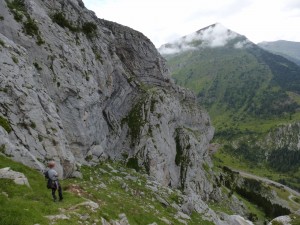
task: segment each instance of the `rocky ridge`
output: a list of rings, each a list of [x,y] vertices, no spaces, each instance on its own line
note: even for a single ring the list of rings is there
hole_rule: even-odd
[[[187,195],[185,203],[190,210],[204,213],[217,224],[226,224],[202,200],[221,199],[221,191],[214,186],[214,178],[211,168],[211,162],[208,152],[208,146],[214,132],[207,113],[196,104],[195,97],[191,92],[175,85],[171,79],[164,60],[159,54],[152,43],[142,34],[127,27],[97,18],[94,13],[86,9],[80,0],[55,1],[30,0],[26,1],[9,0],[0,2],[0,14],[2,19],[0,23],[0,61],[1,65],[0,72],[0,144],[2,153],[33,168],[43,170],[46,162],[51,159],[57,162],[57,170],[63,177],[80,176],[78,170],[81,164],[94,165],[104,159],[121,160],[137,170],[144,170],[160,184],[183,190]]]

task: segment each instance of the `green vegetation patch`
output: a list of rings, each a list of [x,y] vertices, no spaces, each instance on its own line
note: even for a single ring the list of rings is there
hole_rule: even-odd
[[[296,214],[291,214],[290,216],[292,220],[291,223],[291,225],[299,225],[300,223],[300,216]]]
[[[95,37],[97,34],[97,25],[95,23],[91,22],[85,22],[82,26],[82,32],[89,38]]]
[[[19,22],[22,21],[24,15],[28,16],[27,10],[25,5],[24,0],[16,0],[10,1],[6,0],[7,6],[10,10],[13,15],[14,15],[14,19]]]
[[[145,98],[143,97],[144,98],[140,99],[138,103],[132,108],[127,117],[122,120],[122,123],[126,122],[128,124],[129,130],[131,137],[131,144],[133,145],[138,139],[140,135],[140,129],[145,125],[146,121],[144,121],[143,115],[144,109],[143,111],[144,104],[144,102],[143,104]]]
[[[19,62],[18,58],[16,56],[12,56],[12,59],[15,64],[18,64]]]
[[[67,19],[65,14],[62,12],[57,12],[50,16],[51,17],[53,22],[56,23],[63,28],[68,28],[71,32],[75,33],[76,32],[82,32],[90,39],[97,36],[97,26],[95,23],[91,22],[84,22],[81,27],[80,25],[75,26],[71,21]],[[101,55],[94,52],[96,56],[97,60],[102,61]],[[76,42],[78,42],[78,36],[76,36]]]
[[[73,32],[77,32],[78,30],[78,28],[77,27],[73,25],[71,21],[67,20],[65,14],[62,12],[58,12],[54,13],[51,17],[53,22],[57,23],[57,24],[63,28],[67,28],[71,31]]]
[[[0,117],[0,126],[2,126],[9,134],[12,130],[11,126],[9,122],[6,118],[5,118],[1,116]]]
[[[14,0],[10,1],[6,0],[7,5],[10,10],[10,12],[12,12],[16,21],[18,22],[22,22],[23,26],[23,30],[25,34],[32,36],[34,36],[36,39],[36,43],[39,45],[41,45],[45,43],[42,37],[41,36],[38,26],[35,20],[31,18],[27,10],[24,0]],[[25,16],[26,20],[23,21],[23,16]]]
[[[133,158],[129,158],[126,165],[129,169],[130,168],[134,169],[138,172],[139,172],[141,168],[140,167],[138,163],[138,158],[134,157]]]
[[[29,188],[24,185],[17,185],[12,180],[6,179],[1,179],[0,186],[0,203],[1,207],[0,214],[0,224],[19,225],[45,224],[49,224],[49,220],[43,216],[50,215],[61,214],[59,208],[68,208],[80,202],[84,201],[83,199],[69,192],[64,191],[64,197],[66,201],[57,203],[53,203],[51,195],[51,190],[46,189],[46,182],[44,176],[40,173],[21,164],[13,161],[5,157],[0,155],[0,168],[9,167],[13,170],[23,173],[27,177],[31,187]],[[62,187],[66,185],[66,181],[62,181]]]
[[[5,47],[5,45],[4,41],[0,39],[0,45],[3,47]]]

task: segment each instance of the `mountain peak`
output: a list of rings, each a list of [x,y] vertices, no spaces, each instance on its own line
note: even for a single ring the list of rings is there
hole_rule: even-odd
[[[245,47],[246,44],[251,42],[247,38],[227,28],[220,23],[215,23],[183,37],[177,40],[172,43],[170,43],[163,45],[158,49],[161,54],[172,54],[184,51],[191,50],[195,50],[201,48],[209,47],[213,48],[218,47],[222,47],[226,45],[233,40],[236,39],[233,46],[236,48],[240,48]]]

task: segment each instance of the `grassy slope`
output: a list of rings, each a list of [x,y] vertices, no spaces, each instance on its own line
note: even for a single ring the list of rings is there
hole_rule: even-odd
[[[18,163],[12,161],[6,157],[0,156],[0,168],[8,166],[14,170],[22,172],[28,177],[31,188],[14,184],[11,180],[1,179],[0,186],[0,224],[20,225],[45,224],[49,224],[49,220],[43,216],[50,215],[65,214],[71,218],[68,220],[57,220],[54,224],[64,225],[67,224],[77,224],[79,220],[83,222],[82,216],[88,215],[87,222],[92,223],[101,224],[101,217],[107,220],[118,219],[118,214],[125,213],[131,225],[148,224],[155,222],[159,225],[166,224],[158,218],[166,218],[174,224],[182,224],[173,217],[177,212],[174,208],[165,206],[155,199],[157,194],[168,202],[173,203],[180,204],[181,200],[180,193],[163,187],[158,186],[158,191],[151,191],[146,185],[154,186],[147,180],[145,175],[138,173],[131,169],[124,168],[123,164],[117,163],[104,163],[95,167],[82,167],[83,179],[68,179],[61,182],[64,189],[64,202],[52,202],[50,191],[46,188],[46,184],[43,176],[38,172]],[[237,197],[244,202],[250,212],[258,216],[258,224],[265,220],[265,216],[262,210],[255,205],[240,196]],[[227,206],[226,202],[212,202],[208,204],[213,210],[230,214],[234,214]],[[189,225],[212,225],[212,223],[203,219],[200,214],[193,213],[190,220],[187,221]],[[84,206],[71,209],[75,204],[84,202],[89,199],[99,204],[100,209],[94,212]],[[223,192],[229,194],[225,187]],[[3,193],[3,192],[8,193],[8,198]],[[286,197],[285,193],[281,193],[284,198]],[[124,189],[127,185],[127,191]],[[125,177],[133,177],[133,179]]]
[[[269,51],[283,56],[293,61],[299,65],[300,65],[300,44],[299,42],[281,41],[277,41],[273,42],[264,42],[257,44],[261,47]]]
[[[300,120],[300,112],[292,113],[293,110],[289,111],[288,105],[281,105],[283,101],[287,103],[292,100],[299,104],[300,100],[299,94],[295,93],[298,91],[299,69],[281,57],[273,55],[257,48],[251,48],[249,51],[244,49],[222,48],[209,48],[196,51],[189,51],[175,55],[167,56],[168,64],[171,66],[172,74],[178,84],[190,88],[198,95],[200,102],[206,106],[212,119],[213,125],[216,129],[214,141],[225,144],[232,144],[236,139],[245,138],[245,134],[251,134],[249,141],[262,140],[267,133],[273,128],[283,124],[297,122]],[[229,166],[234,165],[242,168],[246,171],[257,173],[259,176],[261,171],[269,171],[269,177],[279,172],[272,170],[264,164],[260,166],[260,170],[253,171],[253,167],[258,165],[247,162],[235,162],[236,156],[231,156],[223,152],[221,157],[234,159],[224,162]],[[295,171],[285,174],[289,185],[295,188],[300,188],[298,184],[300,173]],[[274,179],[284,179],[283,177],[279,178],[275,175]],[[283,114],[282,111],[288,110]]]
[[[300,75],[300,68],[281,57],[271,54],[256,47],[252,47],[249,49],[238,49],[231,47],[221,47],[217,48],[205,48],[194,51],[188,51],[173,55],[166,56],[174,78],[178,84],[193,90],[198,96],[200,103],[204,104],[208,110],[217,130],[226,126],[235,126],[238,122],[244,129],[259,130],[265,126],[269,128],[283,122],[289,122],[290,119],[298,119],[300,115],[292,115],[296,106],[294,105],[300,102],[298,82]]]
[[[83,180],[77,179],[68,179],[61,182],[64,189],[64,202],[52,202],[50,190],[46,189],[46,183],[43,176],[38,172],[0,155],[0,168],[9,167],[14,170],[24,173],[28,178],[31,188],[14,184],[11,180],[1,179],[0,186],[0,224],[11,225],[49,224],[49,220],[43,216],[50,215],[55,215],[63,213],[71,218],[68,220],[57,220],[54,224],[64,225],[67,224],[78,224],[78,221],[85,222],[80,218],[84,215],[88,215],[87,222],[92,223],[101,224],[101,216],[107,220],[118,219],[118,214],[125,213],[131,225],[148,224],[155,222],[159,225],[166,224],[159,219],[164,217],[174,224],[182,224],[173,217],[177,212],[174,208],[164,206],[156,200],[156,194],[161,195],[164,199],[170,203],[178,203],[181,195],[174,191],[167,190],[161,187],[158,192],[153,192],[146,187],[147,182],[145,176],[135,172],[131,169],[124,168],[123,165],[116,163],[105,163],[96,167],[82,167],[82,172],[84,176]],[[75,204],[84,202],[89,199],[99,204],[100,209],[94,212],[84,206],[71,209]],[[193,225],[199,224],[208,225],[212,225],[212,223],[203,219],[200,214],[193,213],[188,224]],[[136,181],[124,178],[129,175],[136,177]],[[128,188],[127,191],[122,187],[125,183]],[[111,165],[116,168],[112,169]]]
[[[31,188],[25,186],[17,185],[11,180],[5,179],[1,179],[0,186],[0,224],[18,225],[37,224],[49,224],[48,220],[44,216],[46,215],[59,214],[58,207],[67,208],[84,200],[68,192],[64,192],[64,197],[68,200],[63,202],[57,203],[52,202],[51,193],[46,187],[46,182],[44,178],[40,173],[21,164],[16,163],[5,157],[0,155],[0,168],[6,167],[10,167],[12,170],[24,173],[28,178]],[[4,196],[3,192],[7,193],[8,197]],[[61,185],[65,186],[64,180]]]

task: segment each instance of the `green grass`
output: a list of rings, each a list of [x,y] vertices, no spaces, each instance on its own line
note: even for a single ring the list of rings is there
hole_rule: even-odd
[[[228,214],[229,215],[233,215],[234,213],[228,206],[226,203],[227,202],[212,202],[214,203],[210,203],[208,204],[211,209],[217,212],[223,212]]]
[[[241,157],[240,158],[226,153],[221,149],[220,150],[216,152],[213,156],[213,160],[215,168],[216,167],[220,167],[227,166],[233,169],[238,170],[239,170],[251,173],[261,177],[265,177],[275,181],[286,177],[286,173],[279,173],[275,171],[263,164],[256,164],[250,163],[246,161]]]
[[[174,192],[169,192],[162,187],[158,187],[158,192],[153,192],[146,187],[147,181],[145,175],[138,173],[131,169],[120,163],[103,163],[94,167],[82,166],[83,179],[68,179],[61,181],[64,197],[64,202],[52,202],[51,193],[46,187],[46,182],[42,174],[19,163],[14,162],[8,158],[0,155],[0,168],[9,166],[12,170],[24,173],[28,178],[31,188],[14,184],[11,180],[1,179],[0,186],[0,224],[18,225],[49,224],[49,220],[43,216],[61,214],[62,209],[64,214],[69,216],[71,220],[57,220],[56,225],[77,224],[80,219],[80,215],[86,214],[90,217],[86,220],[90,225],[102,217],[109,221],[112,219],[117,220],[120,213],[125,213],[131,225],[149,224],[155,222],[159,225],[166,224],[158,218],[165,218],[175,225],[182,224],[173,217],[178,212],[173,208],[162,204],[156,200],[156,195],[159,195],[170,203],[177,203],[181,201],[181,197]],[[78,203],[86,201],[87,198],[99,204],[100,209],[94,212],[83,206],[76,209],[70,208]],[[207,225],[213,225],[213,223],[205,220],[202,215],[194,212],[188,222],[189,225],[194,225],[198,224]],[[136,180],[124,179],[129,175],[137,178]],[[81,197],[74,191],[70,190],[75,187],[80,193]],[[127,190],[121,187],[126,184]],[[1,193],[7,193],[7,197]]]
[[[206,220],[202,218],[202,216],[194,212],[195,213],[192,213],[191,217],[191,221],[187,224],[192,225],[214,225],[214,223]]]
[[[274,221],[270,224],[273,225],[285,225],[281,222],[277,221]]]
[[[58,208],[67,208],[84,200],[68,192],[64,192],[65,202],[56,203],[52,202],[51,191],[46,188],[46,182],[42,174],[19,163],[14,162],[6,157],[0,155],[0,168],[6,167],[10,167],[12,170],[24,173],[27,177],[31,187],[23,186],[14,184],[11,180],[5,179],[1,179],[0,186],[0,193],[6,192],[7,196],[0,194],[0,203],[1,207],[0,214],[0,224],[20,225],[47,224],[50,222],[43,216],[47,215],[58,214],[60,213]],[[64,186],[66,182],[62,181],[62,185]]]
[[[299,225],[300,223],[300,216],[295,214],[290,215],[291,219],[292,217],[291,225]]]
[[[296,211],[299,209],[299,204],[297,204],[290,200],[289,197],[291,195],[290,192],[289,192],[284,189],[274,185],[270,185],[268,186],[272,188],[271,189],[275,191],[278,197],[288,202],[290,208]],[[292,198],[293,200],[295,199],[293,198]]]

